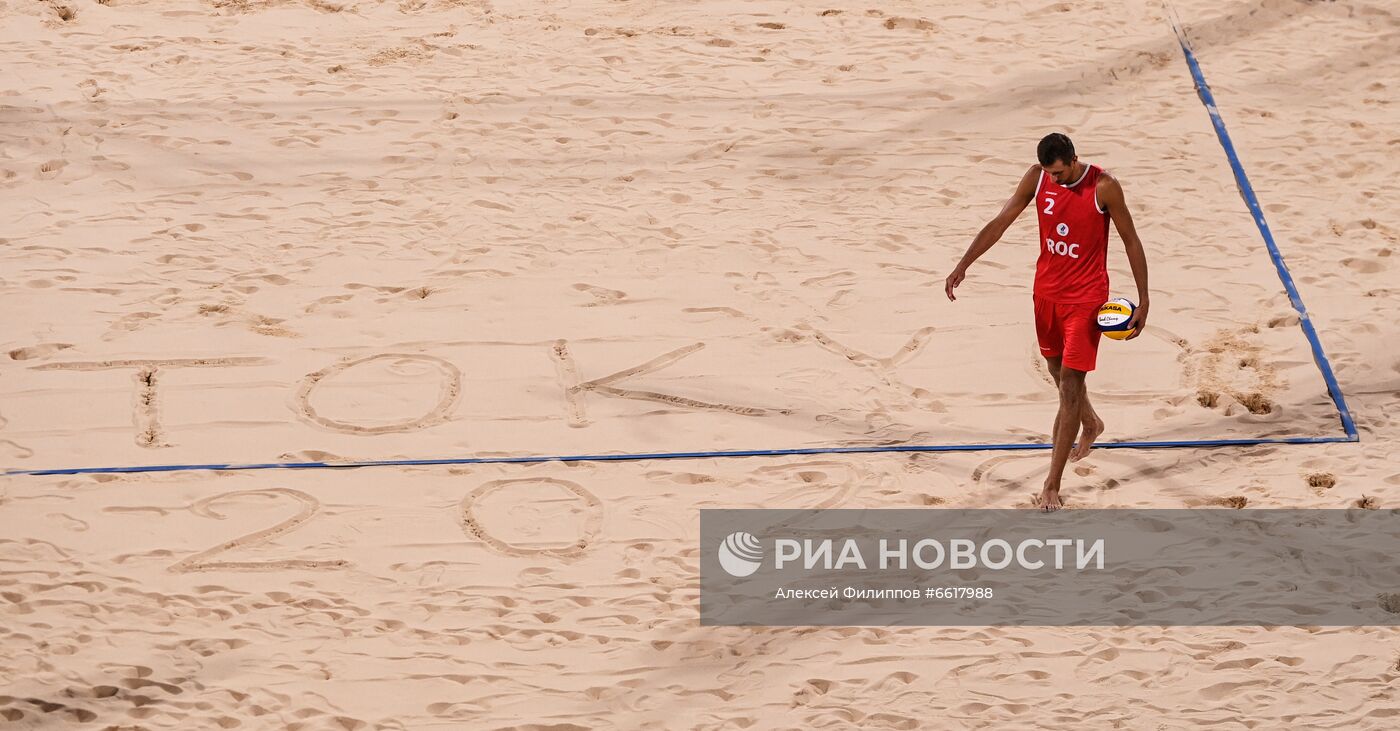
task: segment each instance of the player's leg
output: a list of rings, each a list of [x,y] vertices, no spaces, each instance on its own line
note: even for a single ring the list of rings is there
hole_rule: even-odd
[[[1081,427],[1080,416],[1085,395],[1085,372],[1061,365],[1059,382],[1059,409],[1057,413],[1050,470],[1039,498],[1041,509],[1047,511],[1058,510],[1062,505],[1060,498],[1061,478],[1070,455],[1073,442]]]
[[[1075,421],[1080,425],[1080,437],[1071,453],[1070,461],[1075,462],[1087,455],[1097,437],[1103,432],[1105,424],[1092,407],[1086,385],[1080,412]],[[1057,389],[1060,387],[1060,378],[1063,356],[1045,357],[1047,368]],[[1052,439],[1059,430],[1061,420],[1058,410],[1051,433]]]
[[[1063,312],[1065,337],[1064,354],[1062,358],[1062,368],[1075,370],[1085,374],[1095,369],[1101,334],[1097,326],[1095,316],[1098,309],[1096,305],[1074,305],[1065,307]],[[1079,438],[1070,455],[1071,461],[1079,461],[1089,454],[1096,439],[1103,433],[1105,426],[1093,408],[1086,387],[1079,400],[1080,408],[1075,418],[1079,429]]]
[[[1064,384],[1063,356],[1065,347],[1063,325],[1063,319],[1054,303],[1035,298],[1034,305],[1036,332],[1041,355],[1045,358],[1049,372],[1059,391],[1063,392]],[[1063,451],[1068,454],[1070,444],[1078,431],[1079,423],[1078,404],[1072,412],[1066,412],[1063,395],[1050,433],[1056,452]],[[1058,494],[1059,488],[1058,474],[1063,470],[1063,459],[1059,471],[1052,470],[1053,482],[1047,478],[1046,488],[1038,498],[1039,505],[1046,510],[1058,509],[1060,505]],[[1059,446],[1063,440],[1064,446],[1063,450]],[[1066,431],[1068,436],[1061,436]]]
[[[1085,457],[1090,451],[1095,441],[1104,431],[1105,425],[1101,418],[1097,415],[1089,401],[1088,393],[1086,388],[1080,416],[1081,433],[1071,457],[1071,461],[1077,462]]]
[[[1058,391],[1060,384],[1060,373],[1062,366],[1062,355],[1045,356],[1047,369],[1053,380],[1055,386]],[[1050,433],[1052,441],[1060,426],[1060,419],[1058,409],[1057,414]]]

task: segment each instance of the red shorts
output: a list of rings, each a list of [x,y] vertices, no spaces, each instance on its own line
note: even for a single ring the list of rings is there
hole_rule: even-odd
[[[1034,315],[1038,342],[1041,354],[1046,357],[1062,357],[1062,366],[1086,372],[1094,370],[1101,333],[1097,324],[1097,313],[1102,303],[1053,303],[1034,296]]]

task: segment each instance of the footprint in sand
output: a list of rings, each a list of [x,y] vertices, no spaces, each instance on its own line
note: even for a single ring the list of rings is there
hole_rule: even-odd
[[[683,308],[682,312],[689,314],[715,315],[721,318],[726,318],[755,319],[741,311],[733,308],[721,306],[705,307]]]
[[[898,29],[937,30],[937,26],[932,22],[922,19],[918,19],[898,17],[892,17],[887,19],[883,25],[887,29],[893,30]]]
[[[1258,327],[1252,327],[1235,331],[1221,330],[1204,345],[1188,349],[1187,374],[1196,386],[1198,405],[1208,409],[1222,408],[1226,416],[1233,415],[1239,406],[1255,415],[1279,415],[1278,405],[1272,399],[1283,387],[1282,380],[1272,365],[1265,360],[1263,348],[1252,336],[1257,335]]]
[[[743,494],[750,495],[763,507],[807,508],[822,509],[847,506],[858,493],[882,500],[897,492],[884,475],[874,472],[861,463],[830,460],[809,460],[757,467],[752,474],[738,485]]]
[[[619,291],[582,283],[577,283],[572,286],[577,291],[586,292],[594,296],[594,301],[584,304],[585,307],[601,306],[625,303],[627,296],[625,292]]]
[[[9,351],[8,355],[13,360],[29,360],[46,358],[57,352],[75,347],[71,344],[65,343],[42,343],[35,345],[18,348]]]
[[[1334,487],[1337,483],[1337,479],[1332,473],[1326,472],[1310,473],[1306,478],[1307,484],[1316,494],[1320,495]]]
[[[160,314],[147,311],[143,311],[129,314],[113,322],[109,327],[109,331],[103,336],[103,340],[109,340],[123,332],[130,332],[142,328],[149,320],[159,318]]]
[[[1343,265],[1359,273],[1366,274],[1373,274],[1383,271],[1385,268],[1383,264],[1375,259],[1362,257],[1350,257],[1340,260]]]
[[[312,313],[320,309],[326,305],[340,304],[353,299],[354,295],[332,295],[316,299],[312,304],[306,306],[303,311],[306,313]],[[201,312],[203,311],[203,307],[201,307]]]
[[[206,267],[215,260],[211,257],[182,254],[165,254],[156,258],[157,263],[170,265],[194,267]]]
[[[1247,497],[1235,495],[1237,496],[1225,496],[1213,497],[1202,500],[1185,500],[1186,506],[1191,508],[1206,507],[1215,507],[1233,509],[1243,509],[1247,507],[1249,502]]]
[[[855,286],[859,281],[855,272],[848,270],[843,270],[829,274],[804,280],[800,284],[805,287],[848,287]]]
[[[1159,486],[1173,487],[1173,482],[1162,477],[1166,465],[1143,462],[1128,455],[1120,454],[1121,450],[1094,450],[1085,461],[1070,465],[1063,477],[1063,496],[1067,505],[1082,507],[1086,505],[1109,505],[1128,498],[1118,498],[1107,494],[1117,489],[1156,480]],[[977,464],[971,472],[971,480],[981,494],[970,496],[967,507],[999,507],[1009,497],[1020,494],[1028,487],[1036,488],[1012,506],[1021,508],[1032,507],[1050,466],[1050,455],[1047,451],[1025,454],[1011,454],[994,457]]]
[[[515,210],[511,206],[491,201],[478,199],[471,201],[471,205],[509,212],[513,212]]]
[[[330,464],[340,462],[340,463],[356,461],[352,458],[321,450],[308,449],[295,452],[285,452],[278,456],[278,461],[289,463],[297,463],[314,462]]]
[[[67,160],[55,159],[42,163],[37,170],[36,177],[46,180],[57,178],[68,164]]]

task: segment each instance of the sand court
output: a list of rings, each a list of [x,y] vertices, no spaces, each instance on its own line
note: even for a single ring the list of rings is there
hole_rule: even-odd
[[[587,454],[1047,441],[1057,398],[1035,344],[1030,293],[1038,236],[1027,211],[947,302],[942,279],[1032,161],[1036,138],[1059,129],[1121,179],[1152,265],[1153,317],[1143,338],[1104,344],[1088,389],[1112,439],[1179,440],[1340,435],[1337,412],[1201,103],[1162,5],[1147,2],[828,5],[784,2],[136,2],[0,3],[0,122],[8,133],[0,152],[0,469]],[[1392,628],[717,628],[698,625],[700,508],[1026,508],[1048,469],[1045,452],[971,452],[70,476],[0,476],[0,726],[361,729],[810,728],[1390,728],[1399,649]],[[1174,2],[1355,414],[1361,443],[1204,450],[1098,450],[1065,473],[1070,508],[1395,507],[1400,359],[1396,352],[1392,143],[1395,13],[1378,2]],[[1117,234],[1108,256],[1114,295],[1134,294]]]
[[[31,180],[31,194],[63,191],[52,205],[19,204],[10,255],[15,321],[45,324],[15,342],[24,366],[7,382],[21,406],[8,429],[36,466],[94,466],[63,441],[71,429],[111,436],[112,464],[265,461],[311,449],[355,459],[514,454],[782,449],[845,444],[1044,441],[1048,389],[1030,334],[1027,276],[1034,225],[1026,215],[974,272],[960,303],[940,301],[941,272],[1006,196],[1020,169],[1027,118],[986,113],[991,104],[1065,107],[1089,158],[1121,172],[1158,257],[1155,328],[1131,349],[1109,342],[1095,387],[1113,406],[1114,435],[1147,439],[1314,435],[1331,431],[1331,408],[1257,234],[1239,208],[1232,177],[1170,39],[1155,31],[1095,46],[1102,59],[985,80],[946,69],[1008,69],[1004,45],[1049,43],[1021,26],[987,38],[985,16],[960,15],[929,24],[881,11],[810,14],[724,28],[587,25],[566,44],[513,46],[524,17],[462,5],[446,17],[477,24],[469,39],[450,29],[427,33],[428,12],[393,14],[412,43],[350,58],[384,7],[338,14],[343,29],[297,52],[280,25],[266,28],[273,59],[242,50],[212,27],[206,54],[170,54],[168,36],[110,43],[102,52],[148,59],[109,76],[121,97],[59,71],[35,105],[14,105],[11,118],[35,131],[31,158],[45,157],[57,110],[71,117],[84,158]],[[464,375],[458,402],[411,438],[353,439],[305,424],[296,384],[321,369],[393,353],[448,361]],[[595,416],[645,417],[642,432],[578,431],[548,348],[567,339],[587,381],[699,343],[705,348],[628,387],[722,407],[718,410],[593,398]],[[126,375],[38,372],[119,358],[266,358],[264,368],[160,373],[161,451],[120,443],[132,411]],[[437,404],[414,376],[377,407],[342,394],[349,373],[317,396],[345,401],[340,420],[376,428],[419,419]],[[226,6],[208,21],[241,33],[299,9]],[[199,78],[224,90],[214,104],[165,65],[200,64]],[[1112,29],[1141,17],[1119,7],[1087,21]],[[1132,294],[1122,250],[1109,255],[1116,288]],[[563,63],[576,42],[599,58],[597,69]],[[452,76],[428,59],[469,61],[475,75]],[[289,90],[292,77],[261,71],[294,62],[308,78]],[[734,51],[738,32],[760,44],[752,57]],[[79,392],[95,400],[86,410],[59,406]],[[118,23],[110,8],[82,21]],[[763,409],[764,417],[733,418],[734,409]],[[1116,119],[1118,107],[1135,110],[1130,128]],[[1196,400],[1217,417],[1204,428]],[[840,58],[825,45],[852,43]]]

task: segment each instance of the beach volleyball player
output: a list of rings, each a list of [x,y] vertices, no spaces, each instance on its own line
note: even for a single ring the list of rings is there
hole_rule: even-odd
[[[991,248],[1029,204],[1035,204],[1039,223],[1039,250],[1033,288],[1034,319],[1040,351],[1059,389],[1059,407],[1054,423],[1051,468],[1038,499],[1041,510],[1059,510],[1061,477],[1067,461],[1083,459],[1105,427],[1090,403],[1085,384],[1086,374],[1095,369],[1100,333],[1095,319],[1100,306],[1110,298],[1107,265],[1108,222],[1111,218],[1124,245],[1137,288],[1138,304],[1130,325],[1135,339],[1145,328],[1149,307],[1148,272],[1145,254],[1118,181],[1099,166],[1078,161],[1072,141],[1065,134],[1053,133],[1040,140],[1037,151],[1038,164],[1030,166],[998,215],[982,228],[944,284],[948,299],[955,300],[954,290],[964,280],[968,267]]]

